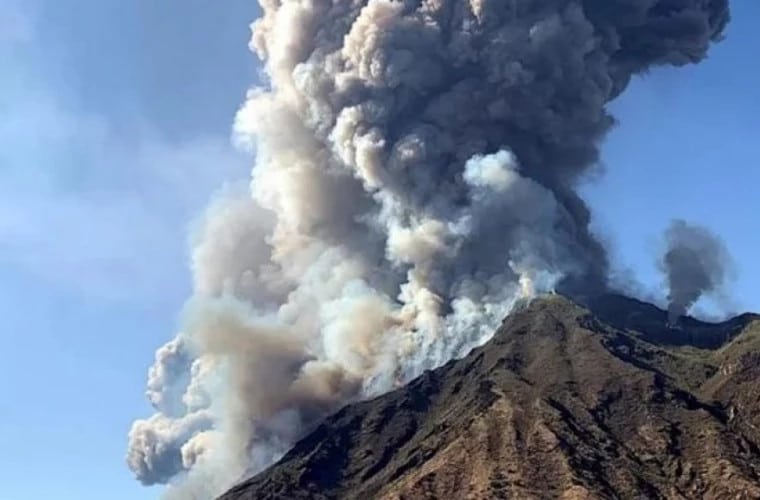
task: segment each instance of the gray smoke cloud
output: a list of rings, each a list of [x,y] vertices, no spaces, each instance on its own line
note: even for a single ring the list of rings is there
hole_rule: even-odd
[[[158,413],[133,425],[127,463],[145,484],[169,483],[168,498],[211,498],[239,479],[270,464],[325,415],[350,401],[383,393],[485,341],[518,300],[557,288],[573,294],[591,294],[606,287],[607,260],[603,247],[589,231],[590,213],[574,186],[598,159],[598,144],[614,122],[604,106],[623,91],[632,76],[657,65],[681,65],[700,61],[728,22],[727,0],[260,0],[263,16],[254,23],[251,45],[263,62],[268,85],[251,89],[235,121],[237,142],[256,153],[249,194],[230,193],[215,200],[195,238],[192,265],[195,290],[187,307],[183,332],[157,354],[147,393]]]
[[[706,228],[689,224],[682,220],[674,220],[666,231],[665,236],[667,247],[659,265],[666,276],[669,292],[668,296],[669,304],[669,321],[674,325],[703,295],[719,293],[725,283],[731,264],[731,259],[721,240]]]

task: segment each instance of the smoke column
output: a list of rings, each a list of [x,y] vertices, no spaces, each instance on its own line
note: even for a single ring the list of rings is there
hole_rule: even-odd
[[[681,316],[686,314],[702,295],[719,292],[725,281],[730,263],[729,255],[720,239],[705,228],[688,224],[681,220],[674,220],[665,233],[667,248],[659,265],[666,275],[669,292],[669,322],[674,325]]]
[[[234,123],[239,144],[256,152],[249,194],[222,196],[211,205],[191,256],[195,291],[186,308],[183,332],[159,351],[149,375],[148,396],[158,413],[134,424],[129,434],[128,465],[144,484],[169,483],[167,497],[206,499],[272,462],[326,414],[353,400],[383,393],[487,340],[517,300],[558,287],[568,294],[588,294],[604,289],[607,271],[606,253],[589,231],[590,212],[573,188],[598,159],[598,144],[614,122],[604,106],[624,90],[632,76],[657,65],[682,65],[700,61],[728,23],[728,0],[260,0],[263,14],[253,25],[252,47],[263,62],[268,86],[251,89]]]

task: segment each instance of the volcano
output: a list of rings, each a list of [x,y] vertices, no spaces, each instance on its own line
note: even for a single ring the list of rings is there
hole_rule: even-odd
[[[760,315],[745,314],[721,323],[707,323],[684,317],[676,328],[670,326],[667,312],[647,303],[617,295],[607,295],[579,304],[557,294],[527,302],[506,318],[492,339],[463,358],[424,374],[406,386],[375,399],[348,405],[325,420],[272,467],[232,488],[219,500],[372,499],[594,499],[598,498],[737,499],[760,498]]]

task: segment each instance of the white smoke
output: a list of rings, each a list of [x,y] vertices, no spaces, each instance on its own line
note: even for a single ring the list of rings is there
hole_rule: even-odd
[[[182,334],[160,349],[149,375],[148,397],[158,413],[133,424],[127,463],[144,484],[169,483],[168,497],[207,499],[277,459],[322,417],[351,401],[380,394],[485,342],[518,300],[551,290],[563,277],[604,275],[604,254],[588,232],[588,210],[571,188],[580,174],[595,159],[596,143],[612,123],[603,107],[624,85],[631,73],[656,62],[678,62],[682,50],[695,60],[711,37],[688,30],[644,51],[651,60],[614,59],[613,26],[598,33],[577,2],[554,2],[519,13],[495,0],[452,2],[441,0],[261,0],[264,16],[254,24],[252,46],[264,62],[270,87],[252,89],[236,120],[237,142],[257,152],[249,194],[226,193],[212,205],[195,239],[192,260],[194,295],[188,304]],[[649,1],[628,9],[631,31],[645,24]],[[717,32],[725,22],[716,17],[704,26]]]
[[[469,204],[451,208],[447,219],[416,212],[389,195],[390,208],[367,212],[360,197],[358,216],[369,226],[363,239],[355,233],[346,241],[313,235],[316,213],[301,205],[306,200],[320,197],[323,184],[316,169],[310,173],[319,180],[315,184],[287,171],[312,161],[286,151],[290,160],[262,165],[263,151],[257,164],[252,199],[218,201],[212,206],[192,256],[196,293],[187,306],[184,332],[159,350],[149,374],[148,397],[159,413],[134,425],[130,435],[129,465],[147,485],[179,475],[182,479],[168,491],[177,498],[209,498],[245,475],[264,467],[281,455],[318,419],[351,400],[383,393],[485,341],[518,299],[552,288],[561,271],[547,272],[552,263],[533,259],[555,220],[557,207],[550,191],[519,175],[515,157],[507,151],[471,159],[464,167],[464,177],[471,189]],[[479,274],[477,268],[448,278],[451,284],[445,296],[434,282],[455,271],[451,264],[477,239],[505,224],[522,233],[520,246],[498,248],[504,272]],[[507,220],[487,220],[502,212],[513,214]],[[326,225],[335,217],[332,213],[319,221]],[[357,210],[353,202],[344,209]],[[385,239],[376,236],[380,228]]]

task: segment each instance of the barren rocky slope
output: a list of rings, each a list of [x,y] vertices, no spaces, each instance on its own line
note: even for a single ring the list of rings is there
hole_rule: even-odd
[[[535,499],[648,498],[687,499],[760,498],[760,316],[743,315],[721,324],[707,324],[685,317],[680,328],[667,327],[667,313],[648,304],[611,294],[582,307],[558,295],[534,301],[508,317],[491,341],[464,358],[427,373],[405,387],[376,399],[348,406],[326,420],[273,467],[222,495],[222,500],[307,499],[487,499],[496,498]]]

